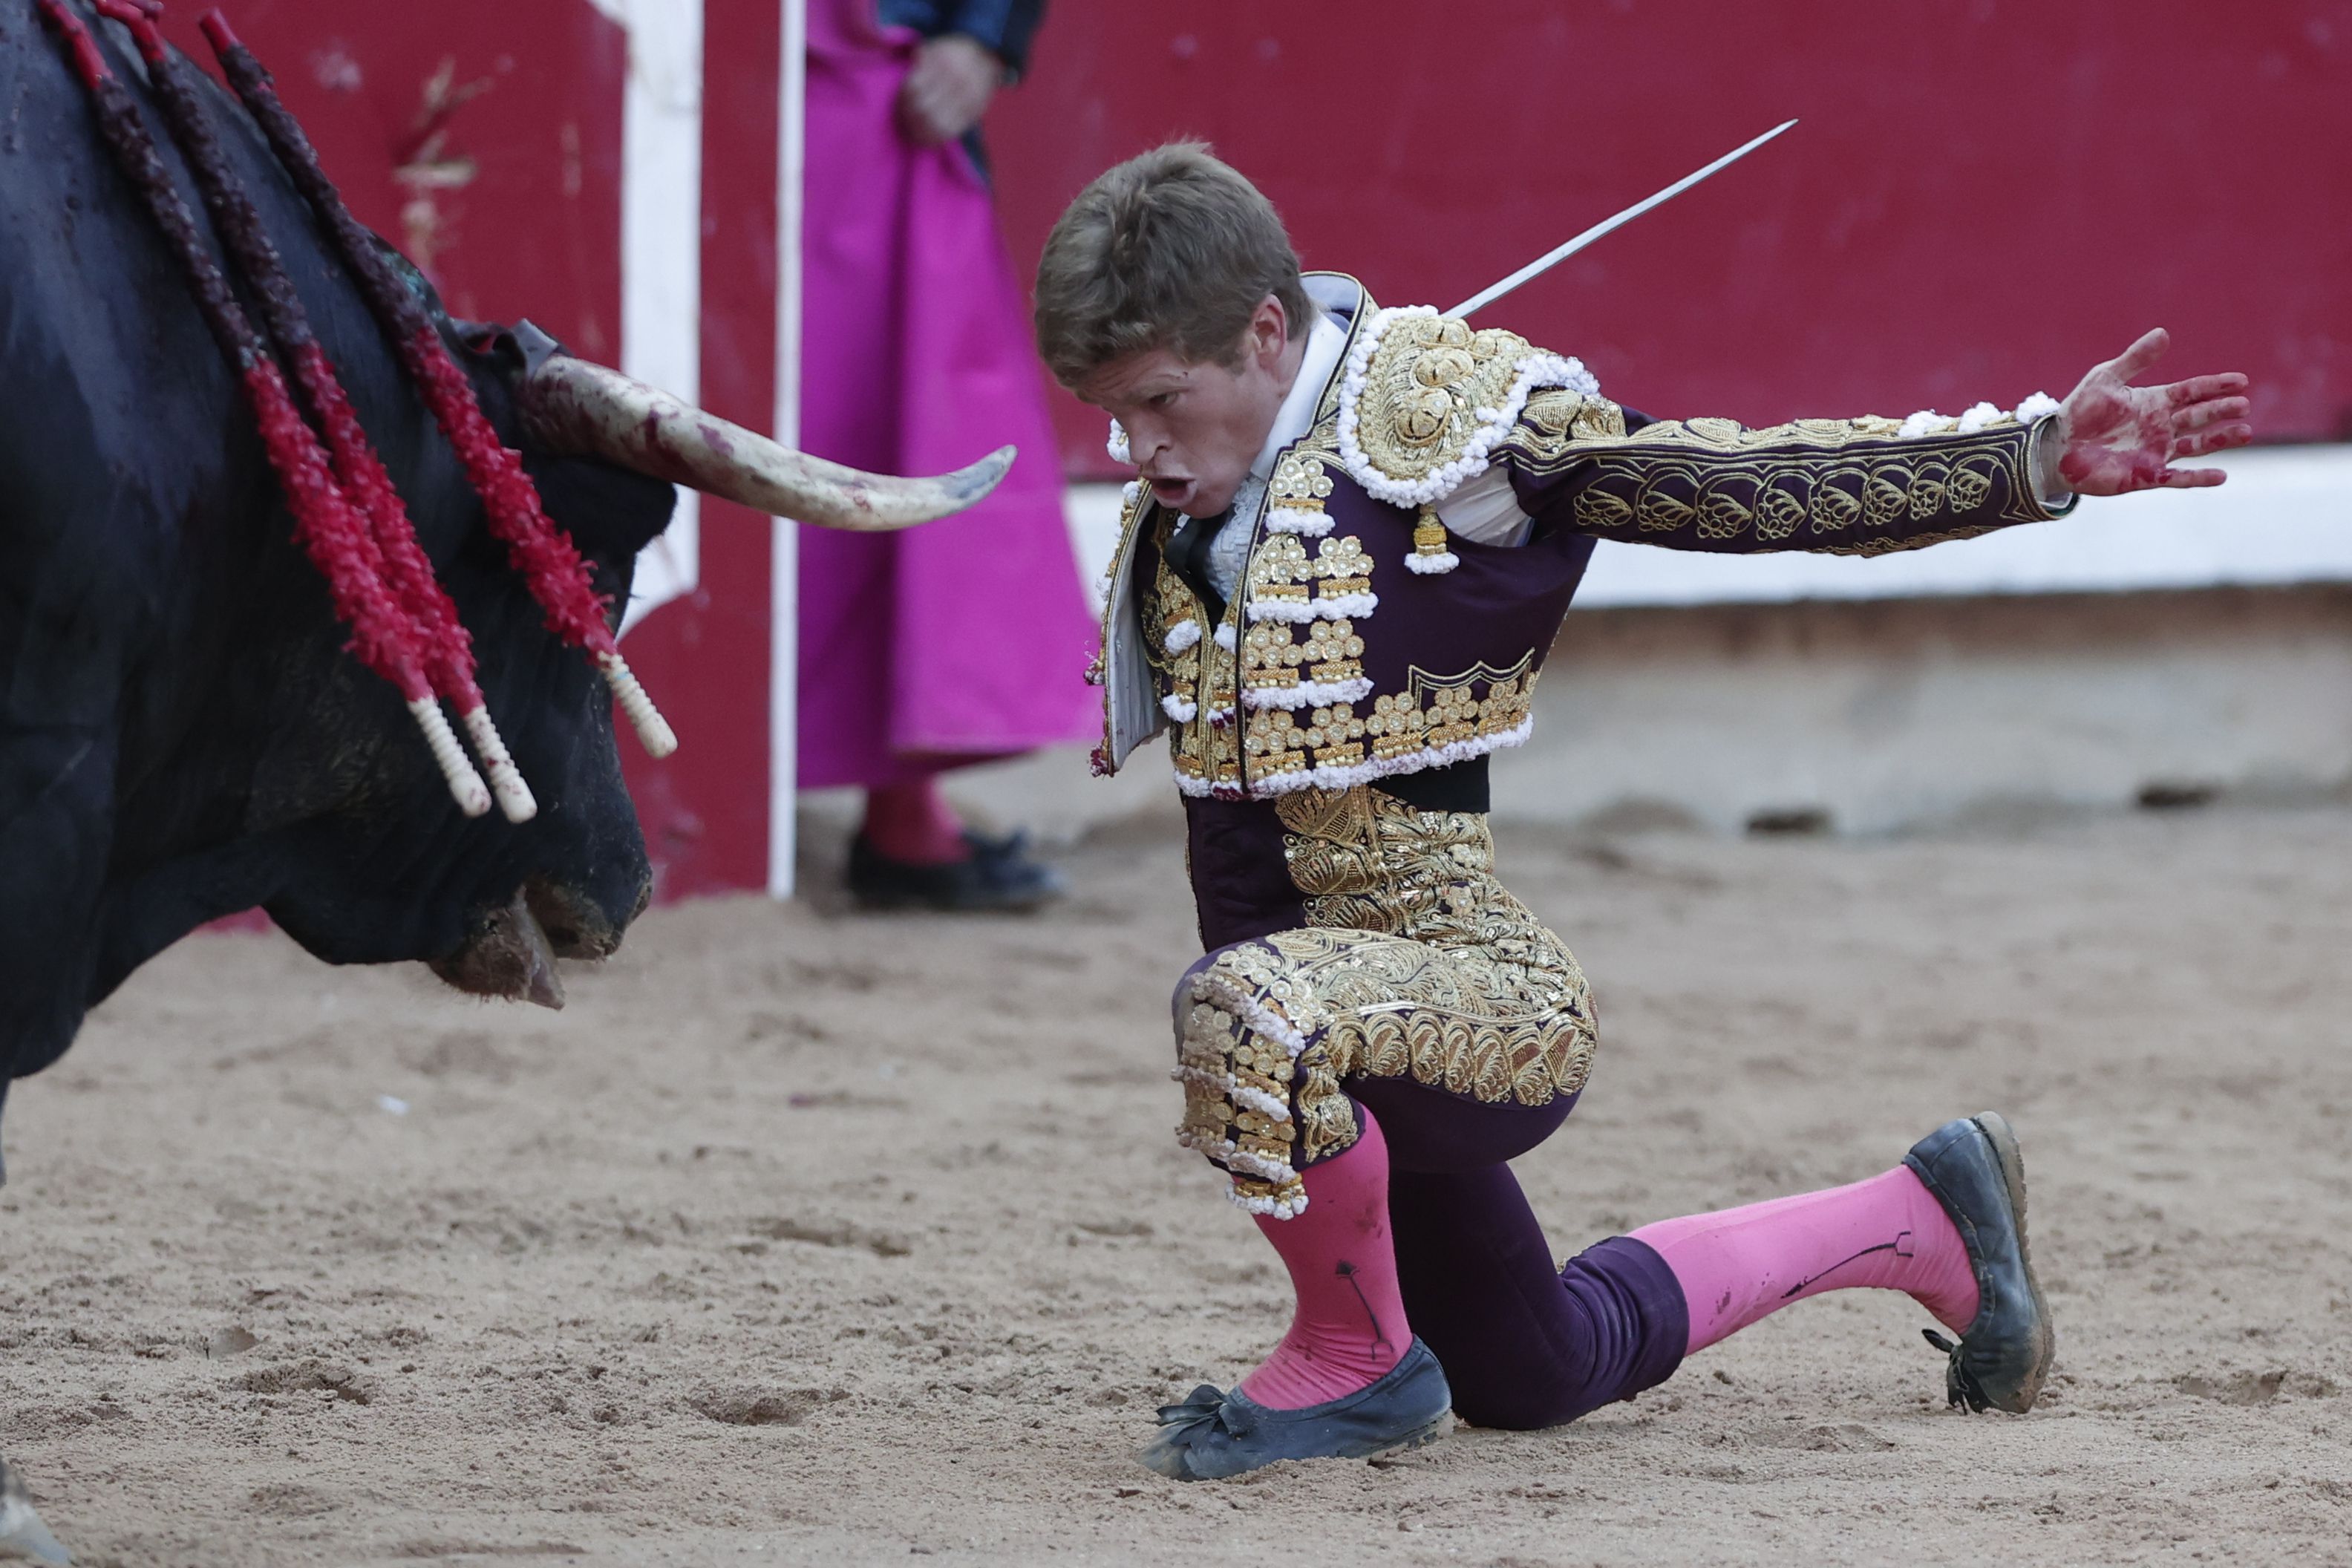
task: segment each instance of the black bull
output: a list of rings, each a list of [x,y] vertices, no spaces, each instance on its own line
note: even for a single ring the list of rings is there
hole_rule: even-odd
[[[293,523],[238,392],[158,234],[94,135],[89,100],[26,5],[0,4],[0,1089],[61,1056],[87,1012],[148,958],[206,921],[258,905],[312,953],[333,963],[424,960],[468,990],[521,994],[519,947],[603,957],[646,902],[649,866],[619,770],[610,704],[591,666],[560,643],[484,521],[482,506],[312,215],[242,109],[206,80],[207,111],[474,642],[484,693],[541,807],[529,824],[459,816],[394,689],[348,658],[324,584],[291,541]],[[566,357],[548,367],[509,333],[447,320],[435,304],[444,340],[614,605],[625,601],[635,554],[667,524],[677,480],[831,527],[896,528],[968,506],[1002,477],[1010,451],[937,481],[879,479],[815,463]],[[184,194],[194,189],[119,29],[100,37]]]

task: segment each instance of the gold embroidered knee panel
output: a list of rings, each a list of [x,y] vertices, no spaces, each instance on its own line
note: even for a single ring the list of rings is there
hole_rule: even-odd
[[[1291,1023],[1256,995],[1251,984],[1224,970],[1236,954],[1227,953],[1196,976],[1178,1041],[1178,1065],[1172,1076],[1184,1085],[1185,1117],[1176,1131],[1179,1142],[1224,1168],[1232,1178],[1234,1201],[1255,1213],[1286,1218],[1305,1210],[1307,1196],[1293,1162],[1299,1129],[1294,1093],[1307,1053],[1304,1038]]]

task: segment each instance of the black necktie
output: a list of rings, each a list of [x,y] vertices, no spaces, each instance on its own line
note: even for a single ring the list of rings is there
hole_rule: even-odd
[[[1233,515],[1230,508],[1213,517],[1188,519],[1170,541],[1166,552],[1171,567],[1207,608],[1211,623],[1222,622],[1227,604],[1224,596],[1217,592],[1206,571],[1212,542]]]

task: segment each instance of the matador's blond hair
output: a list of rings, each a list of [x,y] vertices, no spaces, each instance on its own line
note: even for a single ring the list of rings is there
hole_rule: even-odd
[[[1110,363],[1134,353],[1166,347],[1192,363],[1236,363],[1251,316],[1269,294],[1281,302],[1295,338],[1312,320],[1296,252],[1273,205],[1244,175],[1213,156],[1204,142],[1166,144],[1111,168],[1087,185],[1057,221],[1045,245],[1035,280],[1034,320],[1040,353],[1058,382],[1076,389]]]

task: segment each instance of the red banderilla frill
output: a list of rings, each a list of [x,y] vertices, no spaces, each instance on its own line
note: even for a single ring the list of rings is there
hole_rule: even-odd
[[[194,176],[217,233],[251,288],[264,321],[325,435],[337,479],[350,501],[370,524],[374,554],[368,566],[393,592],[410,618],[425,669],[438,696],[450,701],[480,758],[501,814],[517,824],[535,816],[536,803],[491,721],[477,680],[469,637],[425,556],[398,494],[359,421],[255,206],[240,186],[216,140],[184,65],[167,47],[150,17],[162,10],[160,0],[95,0],[98,11],[127,26],[150,68],[150,86]]]
[[[398,348],[429,407],[483,500],[490,529],[503,541],[555,634],[588,652],[606,679],[648,753],[657,758],[674,752],[677,741],[623,659],[589,574],[572,542],[548,520],[517,453],[506,447],[480,409],[469,383],[449,355],[424,306],[384,262],[371,237],[346,208],[303,132],[278,97],[271,78],[234,34],[221,12],[214,9],[200,21],[229,82],[261,129],[288,174],[331,236],[386,333]]]
[[[225,276],[211,258],[121,81],[113,76],[88,27],[59,0],[37,0],[45,23],[68,44],[77,73],[92,97],[100,132],[121,172],[141,197],[183,270],[208,328],[239,379],[296,522],[296,538],[327,582],[336,612],[351,629],[351,652],[401,691],[462,810],[474,816],[488,811],[491,795],[461,749],[433,693],[416,629],[374,571],[381,552],[337,482],[315,435],[299,414],[277,365],[235,299]]]

